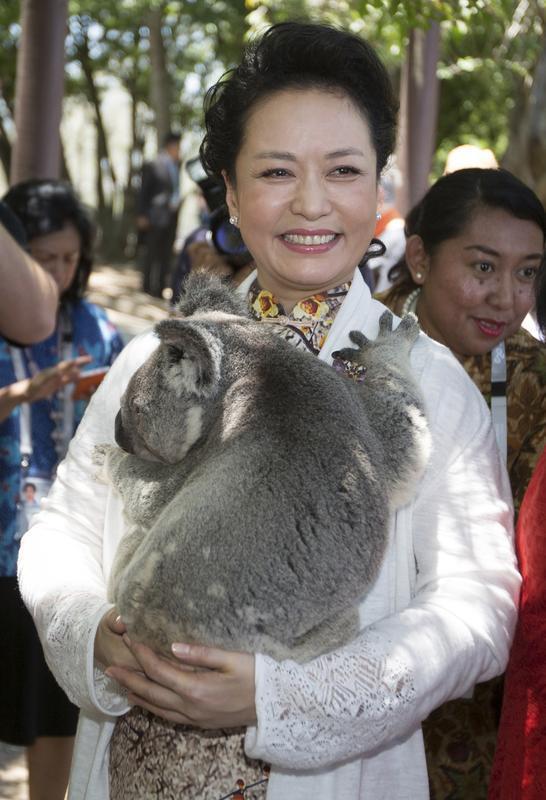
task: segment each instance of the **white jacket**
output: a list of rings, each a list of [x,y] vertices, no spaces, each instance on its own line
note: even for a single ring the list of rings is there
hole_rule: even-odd
[[[257,726],[247,729],[246,752],[273,765],[267,795],[268,800],[358,800],[426,800],[429,795],[420,723],[440,703],[471,691],[475,683],[503,673],[515,622],[519,580],[512,544],[512,511],[508,479],[496,447],[489,412],[479,392],[447,349],[422,334],[412,350],[411,363],[425,396],[433,444],[432,458],[413,501],[398,511],[392,523],[389,547],[377,582],[360,607],[362,633],[351,645],[303,665],[256,656]],[[42,511],[22,542],[18,574],[23,597],[35,620],[50,668],[73,702],[82,707],[68,797],[72,800],[106,800],[108,796],[108,745],[116,716],[128,710],[125,698],[93,662],[95,628],[107,609],[106,584],[112,559],[123,530],[122,507],[118,495],[95,481],[91,455],[95,443],[113,442],[114,418],[129,377],[157,345],[157,338],[149,332],[132,341],[122,353],[91,402]],[[331,362],[331,352],[350,344],[347,333],[356,328],[375,339],[383,306],[372,298],[358,271],[319,357]]]

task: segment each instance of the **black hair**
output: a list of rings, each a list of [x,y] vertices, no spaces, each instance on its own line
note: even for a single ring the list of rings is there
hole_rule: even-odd
[[[225,73],[218,83],[209,89],[205,97],[205,136],[200,149],[201,162],[209,175],[220,178],[224,169],[231,179],[235,180],[235,162],[244,138],[245,125],[251,112],[258,102],[281,90],[318,88],[342,93],[349,97],[368,122],[377,159],[377,176],[379,176],[394,148],[396,133],[396,118],[398,106],[387,71],[372,47],[360,37],[324,24],[304,22],[285,22],[273,26],[246,47],[240,65]]]
[[[546,213],[538,197],[528,186],[505,169],[494,169],[466,168],[445,175],[432,185],[418,204],[408,213],[405,223],[406,238],[417,234],[422,240],[425,251],[430,256],[441,243],[460,235],[480,208],[492,208],[504,210],[516,218],[536,223],[541,230],[546,242]],[[416,287],[404,257],[389,271],[389,278],[394,284],[393,288],[403,294]],[[544,257],[539,270],[539,275],[545,270]]]
[[[29,243],[35,238],[61,230],[66,224],[71,223],[76,229],[80,238],[80,257],[72,283],[62,294],[61,303],[77,301],[84,296],[93,262],[92,251],[95,233],[94,225],[89,214],[69,184],[61,181],[45,179],[31,179],[12,186],[2,200],[18,218],[22,225]]]
[[[21,247],[25,248],[27,243],[27,238],[22,223],[6,204],[0,201],[0,222],[7,231],[12,237]]]
[[[538,325],[544,337],[546,338],[546,267],[543,266],[538,272],[535,285],[536,307],[536,315]]]

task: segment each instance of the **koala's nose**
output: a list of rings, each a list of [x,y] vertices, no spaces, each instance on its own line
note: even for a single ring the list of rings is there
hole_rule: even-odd
[[[115,425],[115,440],[119,447],[127,452],[131,453],[133,452],[131,447],[130,440],[125,431],[123,427],[122,419],[121,410],[116,414]]]

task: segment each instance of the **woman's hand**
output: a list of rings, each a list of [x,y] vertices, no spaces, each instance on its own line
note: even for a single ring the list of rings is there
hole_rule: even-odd
[[[197,645],[173,644],[172,651],[176,661],[158,655],[145,645],[132,643],[125,634],[124,639],[139,665],[140,673],[119,667],[109,667],[106,672],[130,692],[127,700],[167,720],[204,729],[228,728],[251,725],[256,722],[254,668],[254,655],[227,651]]]
[[[111,608],[102,618],[97,629],[94,646],[94,654],[96,661],[104,667],[117,666],[132,670],[141,670],[140,666],[125,643],[123,637],[126,631],[126,627],[116,608]]]
[[[31,403],[48,397],[58,391],[63,385],[77,380],[80,374],[80,368],[91,361],[91,356],[81,356],[74,359],[61,362],[52,367],[44,369],[31,378],[21,380],[4,387],[0,388],[0,422],[7,418],[15,408],[23,403]]]
[[[64,385],[77,381],[80,375],[80,368],[88,363],[92,360],[90,356],[81,356],[74,359],[62,361],[52,367],[44,369],[28,380],[25,392],[25,402],[32,403],[38,400],[44,399],[54,394]]]

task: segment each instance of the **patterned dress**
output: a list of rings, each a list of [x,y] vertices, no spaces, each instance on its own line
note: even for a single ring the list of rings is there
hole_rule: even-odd
[[[135,706],[117,721],[110,743],[109,769],[110,777],[110,800],[132,800],[136,797],[166,800],[220,800],[228,797],[249,800],[264,800],[267,788],[268,765],[247,758],[244,751],[244,728],[221,731],[205,731],[165,721]],[[278,334],[295,346],[317,354],[323,345],[339,308],[348,291],[350,283],[300,301],[288,315],[273,295],[255,282],[249,290],[249,306],[254,317],[274,326]]]
[[[55,395],[30,405],[32,441],[32,454],[28,470],[23,471],[21,463],[21,406],[16,407],[0,425],[0,601],[2,608],[0,634],[4,654],[0,662],[0,740],[27,746],[39,736],[65,736],[75,733],[77,709],[69,703],[49,672],[30,616],[22,604],[16,585],[16,567],[22,529],[21,520],[22,499],[21,488],[22,478],[29,483],[52,479],[61,456],[59,432],[63,422],[61,395]],[[109,366],[122,349],[123,341],[102,310],[86,301],[81,301],[66,308],[64,318],[68,320],[66,330],[71,329],[71,357],[87,354],[93,358],[87,369]],[[69,343],[63,343],[57,329],[46,341],[18,350],[21,366],[27,377],[58,362],[69,354]],[[0,338],[0,385],[4,387],[17,380],[10,345]],[[84,414],[85,401],[79,400],[73,403],[74,430]]]
[[[495,750],[503,687],[501,678],[476,685],[472,699],[453,700],[436,709],[423,724],[423,728],[430,785],[431,800],[486,800],[489,780]],[[518,510],[529,481],[546,442],[546,346],[532,337],[523,328],[505,340],[507,376],[507,464],[516,510]],[[489,404],[491,397],[491,354],[469,356],[461,363]],[[391,290],[377,297],[396,313],[400,313],[407,295]]]

